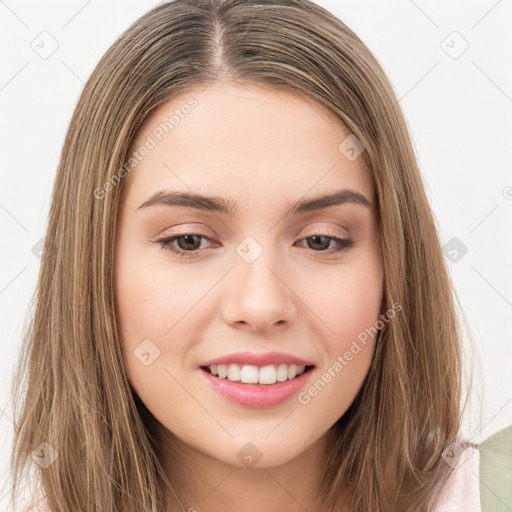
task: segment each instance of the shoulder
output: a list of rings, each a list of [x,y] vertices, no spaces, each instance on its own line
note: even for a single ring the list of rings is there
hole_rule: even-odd
[[[453,512],[461,510],[468,512],[504,512],[512,509],[512,444],[512,425],[491,436],[479,445],[463,440],[452,444],[443,455],[443,459],[454,469],[445,484],[433,512]]]
[[[433,512],[452,512],[464,510],[466,512],[482,512],[480,501],[479,484],[479,446],[467,441],[461,440],[458,442],[452,443],[443,454],[444,461],[452,467],[452,471],[444,485]]]

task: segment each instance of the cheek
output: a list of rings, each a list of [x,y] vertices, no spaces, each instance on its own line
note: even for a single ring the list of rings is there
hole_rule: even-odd
[[[168,299],[163,300],[156,276],[151,274],[142,263],[132,265],[127,261],[119,265],[117,275],[116,294],[118,306],[119,319],[124,338],[128,332],[129,336],[160,337],[164,328],[162,320],[167,317],[165,309],[170,306]]]
[[[314,285],[308,293],[308,304],[324,324],[326,334],[325,338],[331,351],[343,350],[350,342],[375,324],[379,317],[383,295],[383,282],[380,261],[370,253],[365,257],[338,267],[333,271],[325,272],[316,276]]]
[[[153,336],[160,339],[167,339],[179,327],[176,322],[185,315],[190,307],[190,300],[198,295],[205,288],[200,283],[200,279],[191,279],[191,275],[185,271],[173,271],[164,255],[147,257],[143,252],[130,251],[119,259],[116,271],[116,294],[120,321],[127,331],[134,331],[148,337]]]
[[[215,285],[218,275],[209,271],[199,272],[192,264],[170,265],[166,254],[144,252],[132,246],[129,250],[120,250],[119,257],[116,263],[116,279],[115,288],[119,329],[121,334],[123,355],[128,373],[133,385],[142,397],[144,387],[162,390],[172,388],[174,381],[166,370],[181,382],[184,378],[184,373],[191,368],[191,349],[197,341],[198,335],[210,318],[210,310],[206,311],[202,299],[207,291]],[[149,367],[145,367],[137,356],[150,352],[150,357],[144,357],[150,359],[157,355]],[[157,384],[157,373],[163,381]]]
[[[184,411],[193,418],[199,417],[187,389],[184,368],[181,364],[185,359],[193,334],[190,330],[188,311],[191,307],[183,297],[183,293],[178,292],[186,283],[180,283],[179,275],[166,275],[162,273],[164,269],[155,262],[138,258],[135,252],[119,260],[116,270],[116,299],[123,358],[130,383],[145,405],[159,421],[164,422],[170,418],[176,410]]]
[[[299,402],[309,408],[314,408],[326,424],[331,424],[344,414],[357,395],[367,375],[375,348],[376,323],[379,318],[382,298],[383,286],[380,262],[378,258],[362,258],[356,263],[337,268],[335,272],[319,276],[313,293],[309,293],[311,308],[319,319],[318,324],[322,333],[323,347],[326,353],[322,366],[317,372],[317,377],[299,398]]]
[[[334,295],[329,305],[331,316],[334,325],[333,330],[337,333],[332,339],[334,344],[342,348],[346,345],[349,340],[360,338],[370,327],[374,326],[379,316],[382,298],[382,289],[381,284],[368,277],[351,275],[343,284],[342,290],[338,290],[337,295]]]
[[[175,321],[172,313],[176,305],[172,299],[177,295],[169,293],[164,279],[159,272],[156,266],[135,251],[121,250],[116,265],[116,278],[115,289],[119,327],[122,343],[122,349],[126,367],[133,385],[138,389],[138,384],[146,380],[153,382],[156,377],[155,368],[160,367],[163,360],[168,350],[164,345],[165,333],[171,330],[168,337],[172,335],[172,328]],[[167,295],[163,294],[167,288]]]

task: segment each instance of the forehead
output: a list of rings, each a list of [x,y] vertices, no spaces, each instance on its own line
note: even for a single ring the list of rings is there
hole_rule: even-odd
[[[240,195],[254,201],[259,197],[267,202],[281,197],[299,198],[309,193],[325,193],[335,188],[345,187],[358,190],[371,200],[374,194],[370,177],[362,158],[349,159],[342,150],[353,136],[348,128],[335,115],[320,104],[291,91],[259,86],[244,86],[229,84],[216,84],[211,87],[190,89],[161,104],[146,120],[137,135],[129,154],[139,151],[145,146],[152,148],[143,157],[135,160],[127,180],[128,197],[140,199],[159,190],[168,189],[219,195]]]

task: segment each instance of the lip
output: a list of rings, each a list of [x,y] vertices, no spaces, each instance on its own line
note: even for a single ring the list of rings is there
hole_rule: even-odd
[[[230,401],[243,406],[253,408],[267,408],[276,406],[285,402],[300,391],[306,384],[313,372],[314,367],[294,379],[276,383],[271,385],[253,384],[246,384],[239,382],[229,381],[227,378],[223,379],[212,375],[205,370],[199,369],[200,373],[209,385],[217,392]]]
[[[273,351],[259,354],[251,352],[240,352],[231,354],[207,361],[201,364],[200,367],[205,366],[218,365],[222,364],[226,365],[230,364],[262,366],[272,365],[287,364],[289,365],[294,364],[298,366],[314,366],[314,363],[292,355],[280,352]]]

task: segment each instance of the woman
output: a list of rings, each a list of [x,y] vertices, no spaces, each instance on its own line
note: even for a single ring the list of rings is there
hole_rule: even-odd
[[[308,510],[323,511],[438,510],[460,468],[468,468],[466,446],[459,437],[461,417],[461,369],[460,336],[449,277],[407,129],[395,95],[379,64],[359,38],[337,18],[308,0],[264,1],[178,0],[158,5],[134,23],[109,49],[86,84],[69,126],[56,179],[39,282],[35,316],[19,374],[28,369],[28,388],[18,415],[13,472],[20,476],[31,453],[37,472],[32,481],[49,510],[156,511],[195,510]]]

